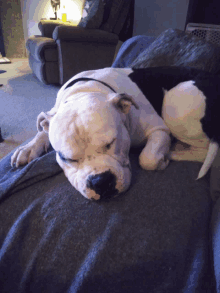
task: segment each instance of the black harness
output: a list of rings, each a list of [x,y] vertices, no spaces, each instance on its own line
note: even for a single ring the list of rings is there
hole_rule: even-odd
[[[69,86],[70,87],[76,83],[80,81],[92,81],[90,80],[96,81],[101,83],[112,90],[112,91],[116,93],[116,92],[111,86],[106,83],[102,81],[91,78],[82,77],[84,78],[79,78],[74,80],[68,84],[65,88],[66,90]]]

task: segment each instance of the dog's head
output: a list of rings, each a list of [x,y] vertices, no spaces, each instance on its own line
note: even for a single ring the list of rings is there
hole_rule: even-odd
[[[109,94],[107,97],[101,93],[78,93],[73,96],[60,103],[58,109],[53,109],[47,113],[41,113],[38,117],[38,130],[48,132],[51,145],[52,145],[56,152],[56,158],[58,163],[64,171],[65,175],[73,186],[84,196],[89,199],[109,198],[128,189],[131,179],[131,174],[129,158],[130,138],[126,121],[132,105],[138,108],[132,97],[122,94]]]

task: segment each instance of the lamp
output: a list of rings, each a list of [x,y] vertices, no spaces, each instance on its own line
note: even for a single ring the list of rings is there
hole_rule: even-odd
[[[72,24],[73,25],[77,26],[81,19],[83,10],[84,0],[51,0],[47,2],[47,13],[45,9],[43,13],[44,14],[42,19],[59,20],[63,20],[65,23],[66,21]],[[50,17],[52,13],[52,9],[54,13],[54,17]],[[67,10],[68,12],[68,20],[67,17]]]
[[[60,9],[60,0],[51,0],[51,5],[53,9],[55,16],[54,18],[49,18],[52,20],[57,20],[57,13],[58,9]],[[58,7],[59,5],[59,8]]]

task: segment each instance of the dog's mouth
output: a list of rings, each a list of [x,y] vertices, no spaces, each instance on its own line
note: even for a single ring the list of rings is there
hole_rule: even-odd
[[[120,160],[116,160],[111,156],[100,156],[96,158],[92,161],[84,161],[83,164],[79,164],[78,168],[74,168],[70,165],[64,163],[58,156],[58,162],[63,170],[65,174],[72,186],[76,188],[84,197],[91,200],[110,199],[114,198],[119,194],[127,190],[130,185],[131,179],[131,170],[129,158],[125,161],[123,167]]]

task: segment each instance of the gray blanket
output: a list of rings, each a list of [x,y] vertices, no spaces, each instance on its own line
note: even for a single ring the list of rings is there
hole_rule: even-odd
[[[63,171],[56,162],[55,151],[50,146],[48,153],[36,159],[28,164],[28,165],[17,168],[15,166],[11,167],[10,162],[10,157],[14,151],[0,161],[0,200],[4,199],[7,194],[11,194],[19,190],[24,189],[29,186],[44,179],[55,175]]]
[[[164,32],[148,47],[140,53],[138,57],[131,63],[131,67],[136,68],[141,68],[161,66],[188,66],[200,69],[214,73],[218,74],[220,71],[220,47],[204,41],[180,30],[169,29]]]

